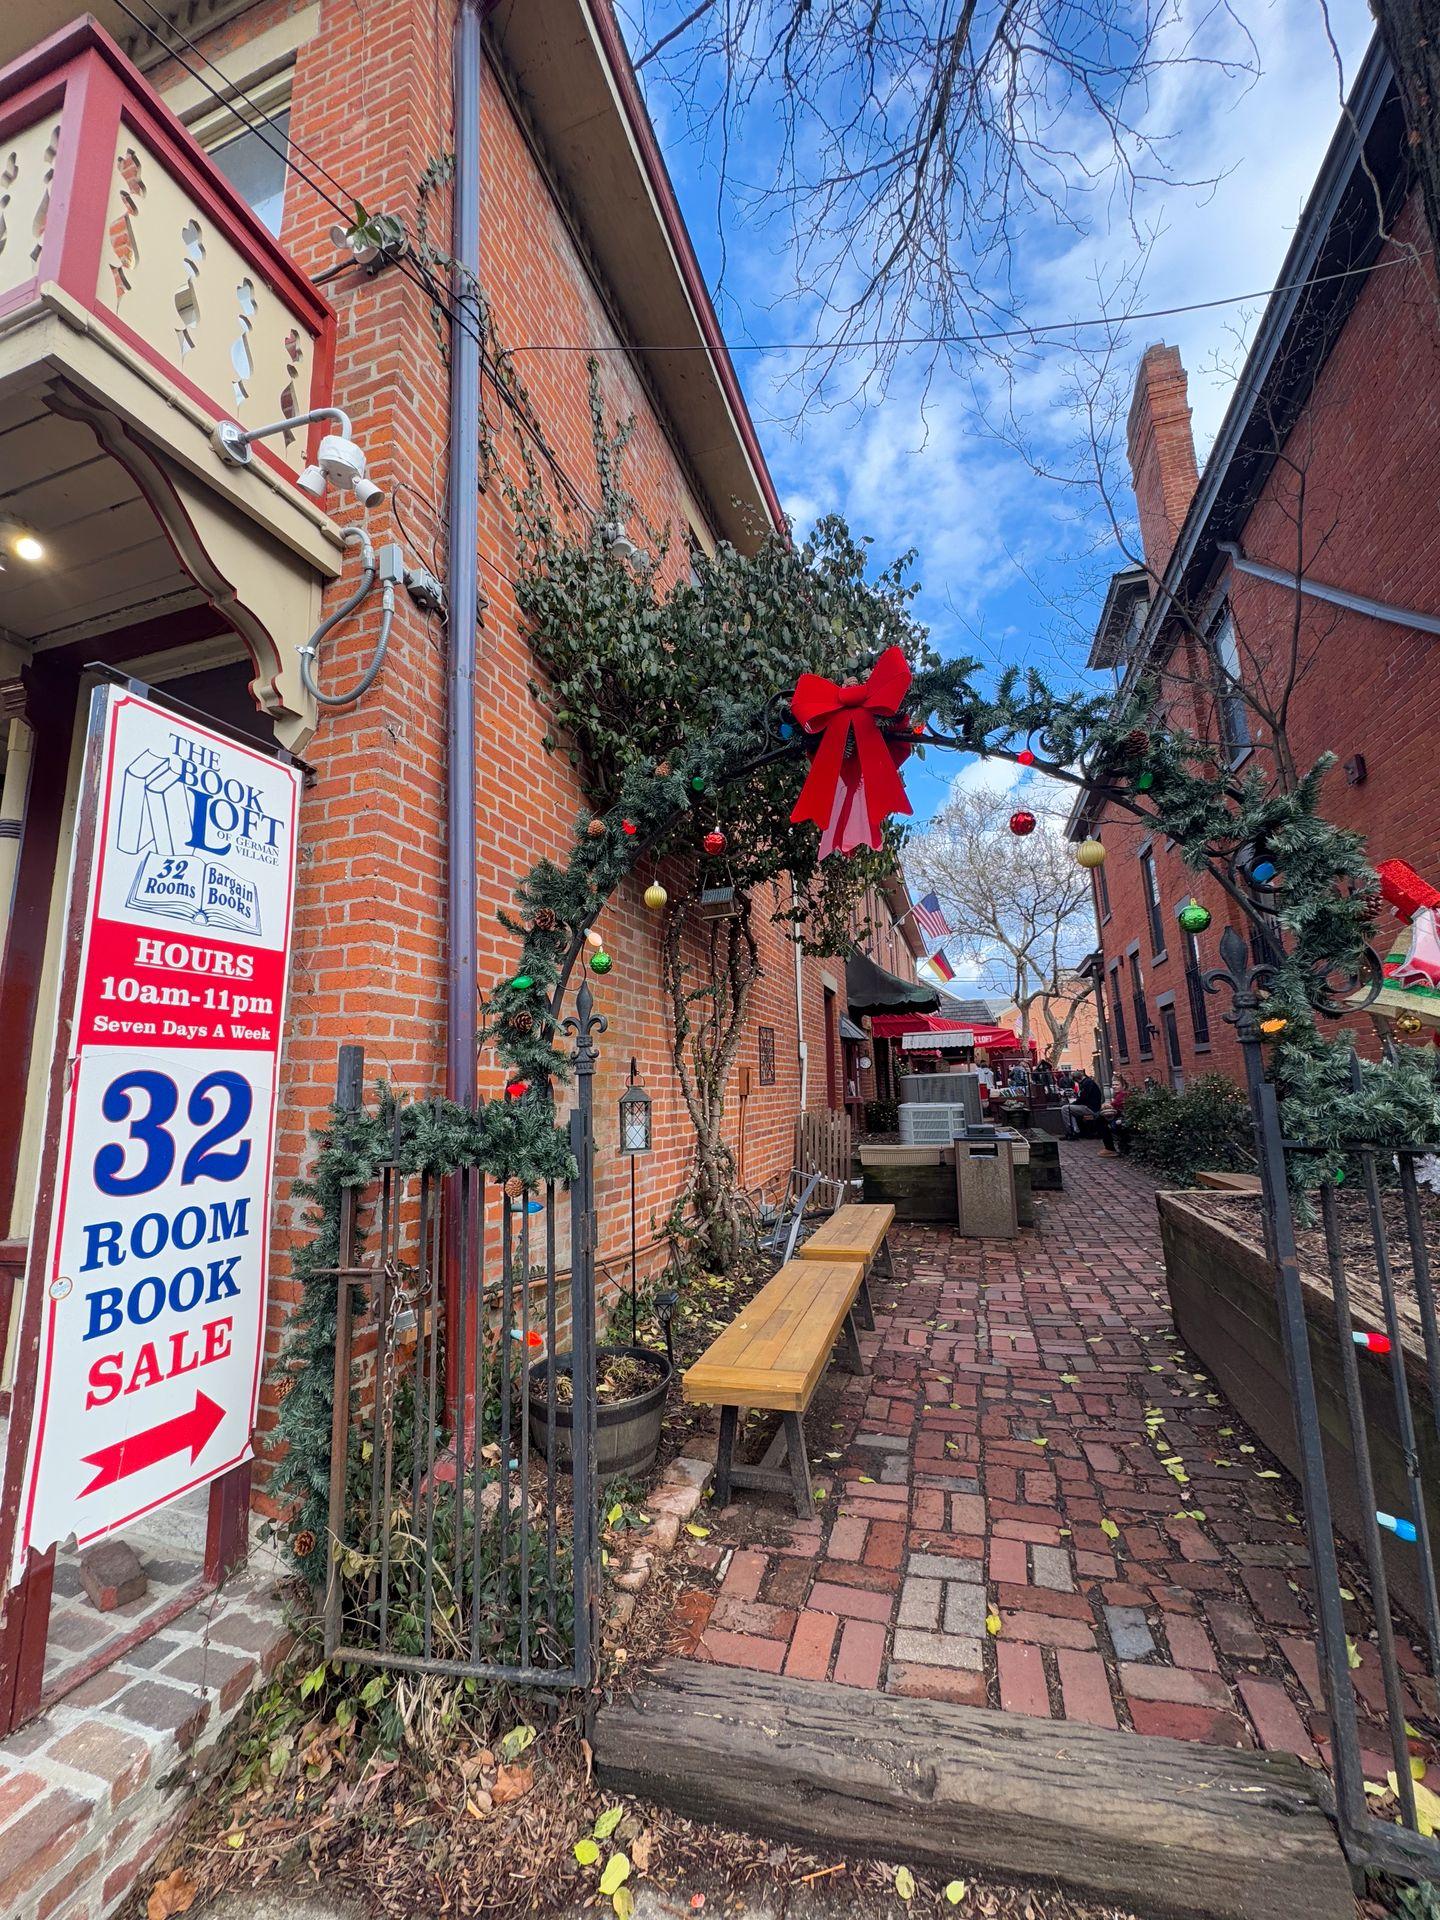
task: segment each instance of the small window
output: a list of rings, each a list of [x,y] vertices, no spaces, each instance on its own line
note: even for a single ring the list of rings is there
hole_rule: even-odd
[[[290,122],[289,107],[210,149],[210,156],[218,170],[247,202],[259,221],[274,235],[278,235],[283,221]]]
[[[1118,1057],[1122,1063],[1128,1063],[1130,1059],[1119,967],[1119,962],[1113,964],[1110,973],[1110,984],[1115,1043]]]
[[[1111,918],[1111,908],[1107,879],[1104,864],[1093,869],[1097,906],[1097,915],[1102,924]]]
[[[1208,1045],[1210,1040],[1207,999],[1202,980],[1203,971],[1197,934],[1182,930],[1182,948],[1193,1035],[1197,1047]]]
[[[1128,957],[1138,1053],[1142,1059],[1150,1059],[1153,1048],[1153,1028],[1149,1015],[1143,977],[1137,952],[1132,951]]]
[[[1162,913],[1158,881],[1153,853],[1147,847],[1140,856],[1143,889],[1153,957],[1160,958],[1167,952],[1166,933]]]
[[[1159,1022],[1164,1042],[1165,1058],[1171,1085],[1178,1090],[1181,1081],[1182,1061],[1178,1023],[1173,1002],[1169,1001],[1158,1007]]]
[[[1217,681],[1216,704],[1221,743],[1232,765],[1249,749],[1252,740],[1248,707],[1240,688],[1242,683],[1241,660],[1233,618],[1228,607],[1210,637]]]

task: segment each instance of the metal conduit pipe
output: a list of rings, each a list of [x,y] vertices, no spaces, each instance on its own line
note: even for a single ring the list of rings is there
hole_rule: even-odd
[[[475,679],[479,628],[479,427],[481,375],[480,249],[482,26],[495,0],[459,0],[453,39],[453,116],[455,153],[452,294],[457,318],[450,331],[449,478],[447,506],[448,627],[447,640],[447,1092],[453,1101],[472,1106],[476,1095],[478,1027]]]

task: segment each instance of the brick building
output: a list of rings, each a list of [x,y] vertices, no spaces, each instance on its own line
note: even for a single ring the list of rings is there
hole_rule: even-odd
[[[1398,855],[1430,877],[1440,863],[1440,790],[1425,772],[1436,707],[1428,689],[1440,611],[1440,540],[1423,508],[1440,483],[1440,341],[1435,276],[1392,75],[1377,41],[1368,52],[1303,214],[1203,472],[1197,472],[1184,368],[1173,346],[1152,345],[1141,358],[1128,420],[1128,446],[1144,559],[1113,574],[1089,660],[1127,690],[1143,680],[1157,687],[1157,712],[1207,741],[1238,771],[1255,757],[1268,776],[1275,767],[1275,734],[1265,718],[1288,699],[1286,734],[1295,767],[1306,769],[1325,751],[1336,756],[1321,802],[1330,818],[1365,835],[1372,861]],[[1217,938],[1238,912],[1214,883],[1185,869],[1176,850],[1119,809],[1083,800],[1070,816],[1072,838],[1095,833],[1108,853],[1093,880],[1110,1062],[1136,1082],[1152,1077],[1177,1085],[1205,1070],[1239,1075],[1238,1047],[1198,975],[1217,963]],[[1204,934],[1185,934],[1176,917],[1193,893],[1213,916]]]
[[[596,349],[606,415],[634,420],[626,480],[647,523],[672,529],[673,577],[722,540],[746,550],[783,523],[780,508],[608,0],[529,0],[519,6],[401,0],[91,0],[34,0],[0,11],[0,664],[6,732],[0,839],[7,916],[0,990],[0,1335],[8,1328],[2,1413],[30,1363],[21,1308],[57,1009],[68,849],[93,663],[121,671],[249,740],[304,756],[294,943],[279,1106],[267,1352],[273,1360],[297,1294],[287,1257],[306,1227],[293,1187],[334,1093],[339,1046],[363,1044],[367,1074],[414,1096],[496,1094],[503,1078],[494,1054],[456,1058],[456,996],[510,973],[516,946],[495,918],[536,859],[566,853],[585,797],[567,756],[545,751],[545,691],[515,603],[516,550],[503,486],[528,451],[579,515],[598,502],[585,349]],[[233,1646],[223,1694],[176,1705],[177,1664],[150,1677],[152,1726],[127,1717],[136,1616],[95,1625],[65,1551],[37,1556],[0,1627],[0,1734],[50,1707],[110,1701],[109,1755],[38,1763],[47,1853],[19,1848],[21,1798],[0,1789],[0,1910],[94,1919],[118,1903],[169,1817],[160,1801],[119,1814],[120,1788],[159,1774],[244,1694],[260,1648]],[[845,1102],[845,963],[804,957],[785,920],[759,915],[762,968],[726,1120],[749,1186],[772,1185],[789,1170],[798,1111]],[[657,923],[640,880],[607,904],[601,926],[615,969],[594,987],[608,1024],[596,1087],[600,1255],[619,1250],[629,1229],[615,1114],[633,1060],[653,1098],[655,1147],[640,1169],[640,1214],[650,1241],[684,1186],[693,1138],[670,1064]],[[395,543],[417,592],[399,585],[384,668],[358,702],[321,709],[305,677],[305,639],[357,584],[348,532],[363,519],[377,545]],[[450,930],[447,814],[449,669],[474,609],[474,952]],[[243,1552],[248,1468],[215,1483],[189,1537],[173,1536],[163,1619],[179,1616]],[[216,455],[216,422],[281,423],[323,408],[343,408],[382,500],[300,485],[322,427],[276,429],[241,467]],[[357,205],[426,238],[436,260],[472,253],[483,298],[446,323],[446,278],[346,239]],[[379,613],[373,597],[324,642],[321,684],[348,687],[373,656]],[[914,978],[903,886],[856,930],[883,965]],[[449,590],[443,616],[419,578],[427,572]],[[524,396],[502,368],[498,350],[515,348]],[[89,1833],[96,1851],[81,1858],[64,1837]],[[466,335],[481,346],[465,390]],[[25,1437],[14,1421],[10,1487]],[[258,1445],[274,1419],[267,1389]]]

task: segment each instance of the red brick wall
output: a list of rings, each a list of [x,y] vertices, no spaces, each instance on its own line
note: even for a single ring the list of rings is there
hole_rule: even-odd
[[[1440,350],[1433,268],[1422,258],[1377,272],[1368,279],[1238,543],[1248,557],[1284,568],[1296,566],[1298,521],[1308,577],[1360,595],[1433,614],[1440,609],[1440,530],[1429,507],[1440,489]],[[1413,630],[1305,599],[1299,629],[1299,670],[1290,719],[1292,750],[1301,769],[1328,750],[1341,762],[1362,754],[1368,777],[1352,787],[1338,765],[1325,782],[1323,806],[1330,818],[1365,835],[1371,861],[1399,855],[1431,879],[1440,873],[1440,787],[1427,771],[1440,702],[1435,691],[1436,641]],[[1144,830],[1112,808],[1102,825],[1111,916],[1100,928],[1108,964],[1137,942],[1153,1013],[1158,994],[1175,993],[1185,1073],[1215,1068],[1239,1076],[1238,1051],[1215,998],[1209,1004],[1210,1046],[1196,1046],[1187,1004],[1175,908],[1193,892],[1213,912],[1212,928],[1199,939],[1203,965],[1218,964],[1217,940],[1231,910],[1219,890],[1158,843],[1155,850],[1167,935],[1165,960],[1152,956],[1136,858]],[[1225,581],[1246,664],[1272,691],[1282,685],[1295,605],[1293,592],[1229,571]],[[1166,689],[1168,702],[1192,726],[1211,727],[1205,702],[1187,682],[1203,677],[1194,655],[1181,654]],[[1411,201],[1382,260],[1425,240],[1418,202]],[[1164,1076],[1158,1038],[1151,1063],[1139,1059],[1127,989],[1125,1008],[1131,1071]],[[1398,937],[1399,923],[1386,911],[1376,927],[1382,949]],[[1273,764],[1269,749],[1256,747],[1262,767]],[[1360,1022],[1358,1037],[1370,1044],[1368,1022]]]
[[[386,668],[359,708],[327,714],[308,753],[318,777],[304,800],[292,1000],[278,1160],[271,1352],[296,1295],[286,1252],[306,1230],[292,1186],[311,1153],[310,1133],[331,1100],[338,1045],[363,1043],[368,1073],[417,1096],[443,1089],[445,980],[445,630],[401,596]],[[450,144],[450,7],[403,0],[322,0],[321,31],[298,55],[291,137],[371,210],[398,210],[413,224],[417,179]],[[478,835],[482,984],[511,972],[516,945],[494,917],[540,855],[564,856],[586,802],[568,759],[542,750],[547,714],[528,689],[542,677],[521,629],[513,591],[517,555],[498,471],[482,486],[480,548],[486,607],[479,650]],[[349,411],[388,501],[368,521],[376,537],[405,539],[408,559],[443,570],[448,375],[427,296],[393,269],[373,278],[346,270],[326,285],[339,317],[334,400]],[[629,1169],[615,1152],[617,1104],[633,1058],[654,1102],[654,1151],[640,1166],[640,1240],[653,1240],[686,1178],[693,1137],[669,1058],[657,920],[641,901],[648,872],[621,890],[599,922],[615,971],[591,984],[608,1023],[595,1085],[601,1257],[621,1272],[629,1245]],[[601,297],[494,74],[487,66],[482,90],[482,278],[501,341],[617,341]],[[797,1022],[795,964],[787,926],[770,918],[779,896],[757,903],[763,970],[739,1062],[754,1069],[743,1109],[733,1090],[727,1121],[749,1184],[774,1183],[789,1169],[800,1094],[800,1026],[810,1048],[808,1103],[824,1104],[820,963],[802,963],[803,1019]],[[686,523],[700,513],[668,431],[628,356],[602,355],[602,390],[611,416],[636,416],[625,477],[647,520],[676,530],[673,567],[684,567]],[[526,355],[520,369],[558,469],[585,503],[598,503],[583,353]],[[291,177],[281,239],[309,272],[333,269],[335,211]],[[374,617],[361,617],[326,645],[325,678],[348,681],[373,644]],[[504,469],[521,481],[520,423],[487,380],[483,400]],[[293,0],[272,0],[203,42],[209,54],[237,45],[292,9]],[[759,1084],[758,1027],[774,1029],[775,1084]],[[432,196],[431,239],[445,247],[448,190]],[[503,1077],[492,1052],[481,1058],[481,1094],[496,1093]]]

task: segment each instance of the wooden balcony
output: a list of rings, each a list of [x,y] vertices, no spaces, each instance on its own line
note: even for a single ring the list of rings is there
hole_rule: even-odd
[[[320,429],[299,427],[258,444],[249,470],[225,467],[209,440],[221,418],[249,427],[300,416],[330,402],[334,318],[327,304],[112,41],[92,20],[82,18],[0,70],[0,528],[31,528],[54,563],[44,568],[10,564],[0,574],[0,629],[34,651],[74,643],[157,614],[208,601],[244,638],[256,660],[255,699],[300,738],[311,724],[292,659],[284,656],[342,558],[337,528],[294,483]]]

